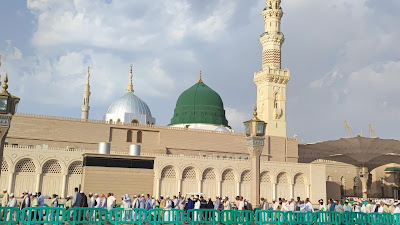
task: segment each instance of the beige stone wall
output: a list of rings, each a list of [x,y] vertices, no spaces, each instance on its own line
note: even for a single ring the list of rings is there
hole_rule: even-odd
[[[81,184],[86,192],[113,192],[119,195],[118,188],[124,184],[123,178],[127,175],[127,184],[133,190],[129,193],[137,194],[141,192],[146,193],[152,189],[154,195],[165,194],[170,195],[191,192],[203,192],[209,197],[217,194],[233,196],[240,195],[248,197],[250,190],[249,181],[250,161],[245,159],[208,157],[183,155],[151,154],[142,154],[146,156],[155,157],[154,173],[150,174],[131,173],[124,170],[113,172],[102,169],[93,171],[96,175],[82,180],[82,168],[75,165],[82,165],[83,154],[97,152],[93,150],[71,149],[61,148],[52,148],[44,149],[6,146],[5,151],[0,184],[13,192],[21,192],[26,189],[33,191],[44,190],[49,193],[42,194],[49,195],[56,191],[60,191],[59,195],[63,197],[72,194],[74,188]],[[312,194],[315,190],[325,187],[319,183],[311,184],[312,179],[323,180],[325,172],[325,165],[316,165],[312,167],[308,164],[302,164],[286,162],[279,162],[263,161],[261,165],[261,193],[271,201],[272,198],[283,197],[289,198],[298,195],[303,198],[313,196],[313,202],[326,197],[320,193]],[[145,182],[153,187],[143,186],[145,190],[141,189],[134,183],[129,182],[141,177],[154,178],[153,182]],[[44,169],[46,163],[51,161],[59,166],[61,173],[46,174],[49,170]],[[127,156],[127,152],[111,151],[113,155]],[[51,178],[55,181],[60,181],[61,187],[51,186]],[[106,182],[112,186],[105,187],[102,181],[100,185],[97,181],[109,179],[113,179]],[[24,174],[16,173],[16,167],[23,168]],[[30,176],[30,180],[22,179]],[[43,182],[44,177],[49,181]],[[32,169],[26,172],[28,167]],[[312,171],[317,169],[318,173]]]
[[[211,131],[197,130],[158,126],[135,126],[131,124],[109,124],[103,121],[82,121],[79,119],[34,115],[18,114],[13,117],[12,124],[6,142],[10,145],[15,145],[36,147],[38,145],[46,145],[53,148],[66,148],[66,147],[78,149],[97,149],[98,142],[111,142],[111,147],[113,151],[128,152],[129,144],[137,144],[137,132],[142,132],[142,152],[146,153],[167,154],[181,154],[197,156],[202,155],[226,157],[245,157],[248,155],[246,148],[245,135],[238,133],[223,133]],[[266,160],[282,162],[297,162],[298,150],[296,138],[274,137],[271,136],[266,138],[266,144],[263,153],[263,159]],[[132,133],[132,142],[127,142],[127,136],[129,129]]]
[[[82,189],[86,191],[86,193],[91,192],[96,193],[94,192],[102,193],[106,194],[110,192],[114,193],[114,196],[119,199],[121,195],[128,194],[132,195],[148,194],[152,195],[153,191],[154,171],[149,169],[121,168],[95,167],[84,167],[83,171],[82,182]]]

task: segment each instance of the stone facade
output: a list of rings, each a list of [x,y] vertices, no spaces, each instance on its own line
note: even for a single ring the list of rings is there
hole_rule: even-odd
[[[143,153],[144,156],[155,157],[153,195],[176,195],[180,192],[183,194],[191,192],[203,192],[206,196],[225,195],[231,196],[242,195],[248,198],[250,194],[250,163],[248,159],[212,157],[166,154],[155,154]],[[64,197],[73,193],[73,188],[82,184],[82,162],[83,154],[98,152],[93,150],[58,148],[35,148],[15,146],[5,146],[5,151],[1,176],[1,185],[16,193],[22,193],[25,189],[42,191],[46,195],[57,193]],[[261,185],[261,196],[269,198],[301,196],[302,198],[310,197],[316,201],[327,196],[325,192],[316,190],[325,190],[325,182],[320,182],[325,176],[325,166],[284,162],[262,161],[260,179]],[[127,152],[110,151],[114,155],[127,155]],[[91,190],[84,190],[88,192],[97,192],[96,188],[91,186]],[[137,194],[133,185],[131,194]]]

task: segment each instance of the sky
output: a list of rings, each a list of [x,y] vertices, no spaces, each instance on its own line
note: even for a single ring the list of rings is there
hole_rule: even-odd
[[[74,117],[80,117],[87,66],[91,67],[91,78],[90,119],[103,119],[108,106],[116,99],[124,94],[128,83],[130,64],[133,64],[134,76],[133,82],[135,94],[147,103],[159,125],[167,125],[172,117],[177,98],[185,90],[197,82],[201,69],[204,82],[220,94],[223,100],[229,124],[238,132],[243,132],[242,122],[251,118],[253,107],[256,102],[256,87],[253,81],[253,74],[261,69],[261,45],[258,40],[264,28],[261,13],[266,3],[262,0],[204,0],[200,1],[182,0],[151,1],[145,0],[72,0],[68,1],[30,0],[25,1],[3,0],[0,4],[0,52],[3,56],[0,74],[9,73],[9,92],[21,98],[18,112]],[[350,136],[343,123],[347,120],[355,136],[363,130],[364,136],[372,136],[367,127],[370,123],[380,138],[399,138],[400,134],[400,44],[400,1],[396,0],[282,0],[283,11],[282,30],[286,39],[282,49],[282,67],[290,69],[291,79],[287,86],[287,132],[290,137],[297,136],[300,142],[315,142]]]

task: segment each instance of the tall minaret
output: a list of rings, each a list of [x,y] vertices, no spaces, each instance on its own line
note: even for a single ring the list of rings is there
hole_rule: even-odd
[[[89,104],[90,90],[89,80],[90,76],[90,68],[88,65],[87,78],[85,86],[83,93],[83,104],[81,108],[82,110],[81,115],[81,119],[84,120],[88,120],[89,114],[89,110],[90,108]]]
[[[133,75],[132,69],[133,65],[131,63],[130,67],[130,71],[129,78],[128,86],[126,90],[127,93],[132,92],[134,92],[133,87],[132,81]]]
[[[262,15],[264,19],[265,28],[265,32],[260,35],[260,41],[262,45],[262,70],[254,74],[254,81],[257,87],[257,105],[259,118],[264,121],[267,122],[266,135],[275,136],[286,137],[286,85],[290,78],[290,73],[288,69],[281,70],[281,47],[284,41],[284,36],[280,31],[281,20],[283,13],[280,5],[282,0],[266,0],[267,7],[263,11]]]

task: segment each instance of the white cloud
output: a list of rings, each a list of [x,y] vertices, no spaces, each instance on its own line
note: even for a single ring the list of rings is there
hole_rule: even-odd
[[[243,132],[244,128],[243,122],[248,120],[251,119],[252,116],[239,111],[237,109],[228,107],[227,106],[225,107],[226,117],[230,126],[237,132]]]

